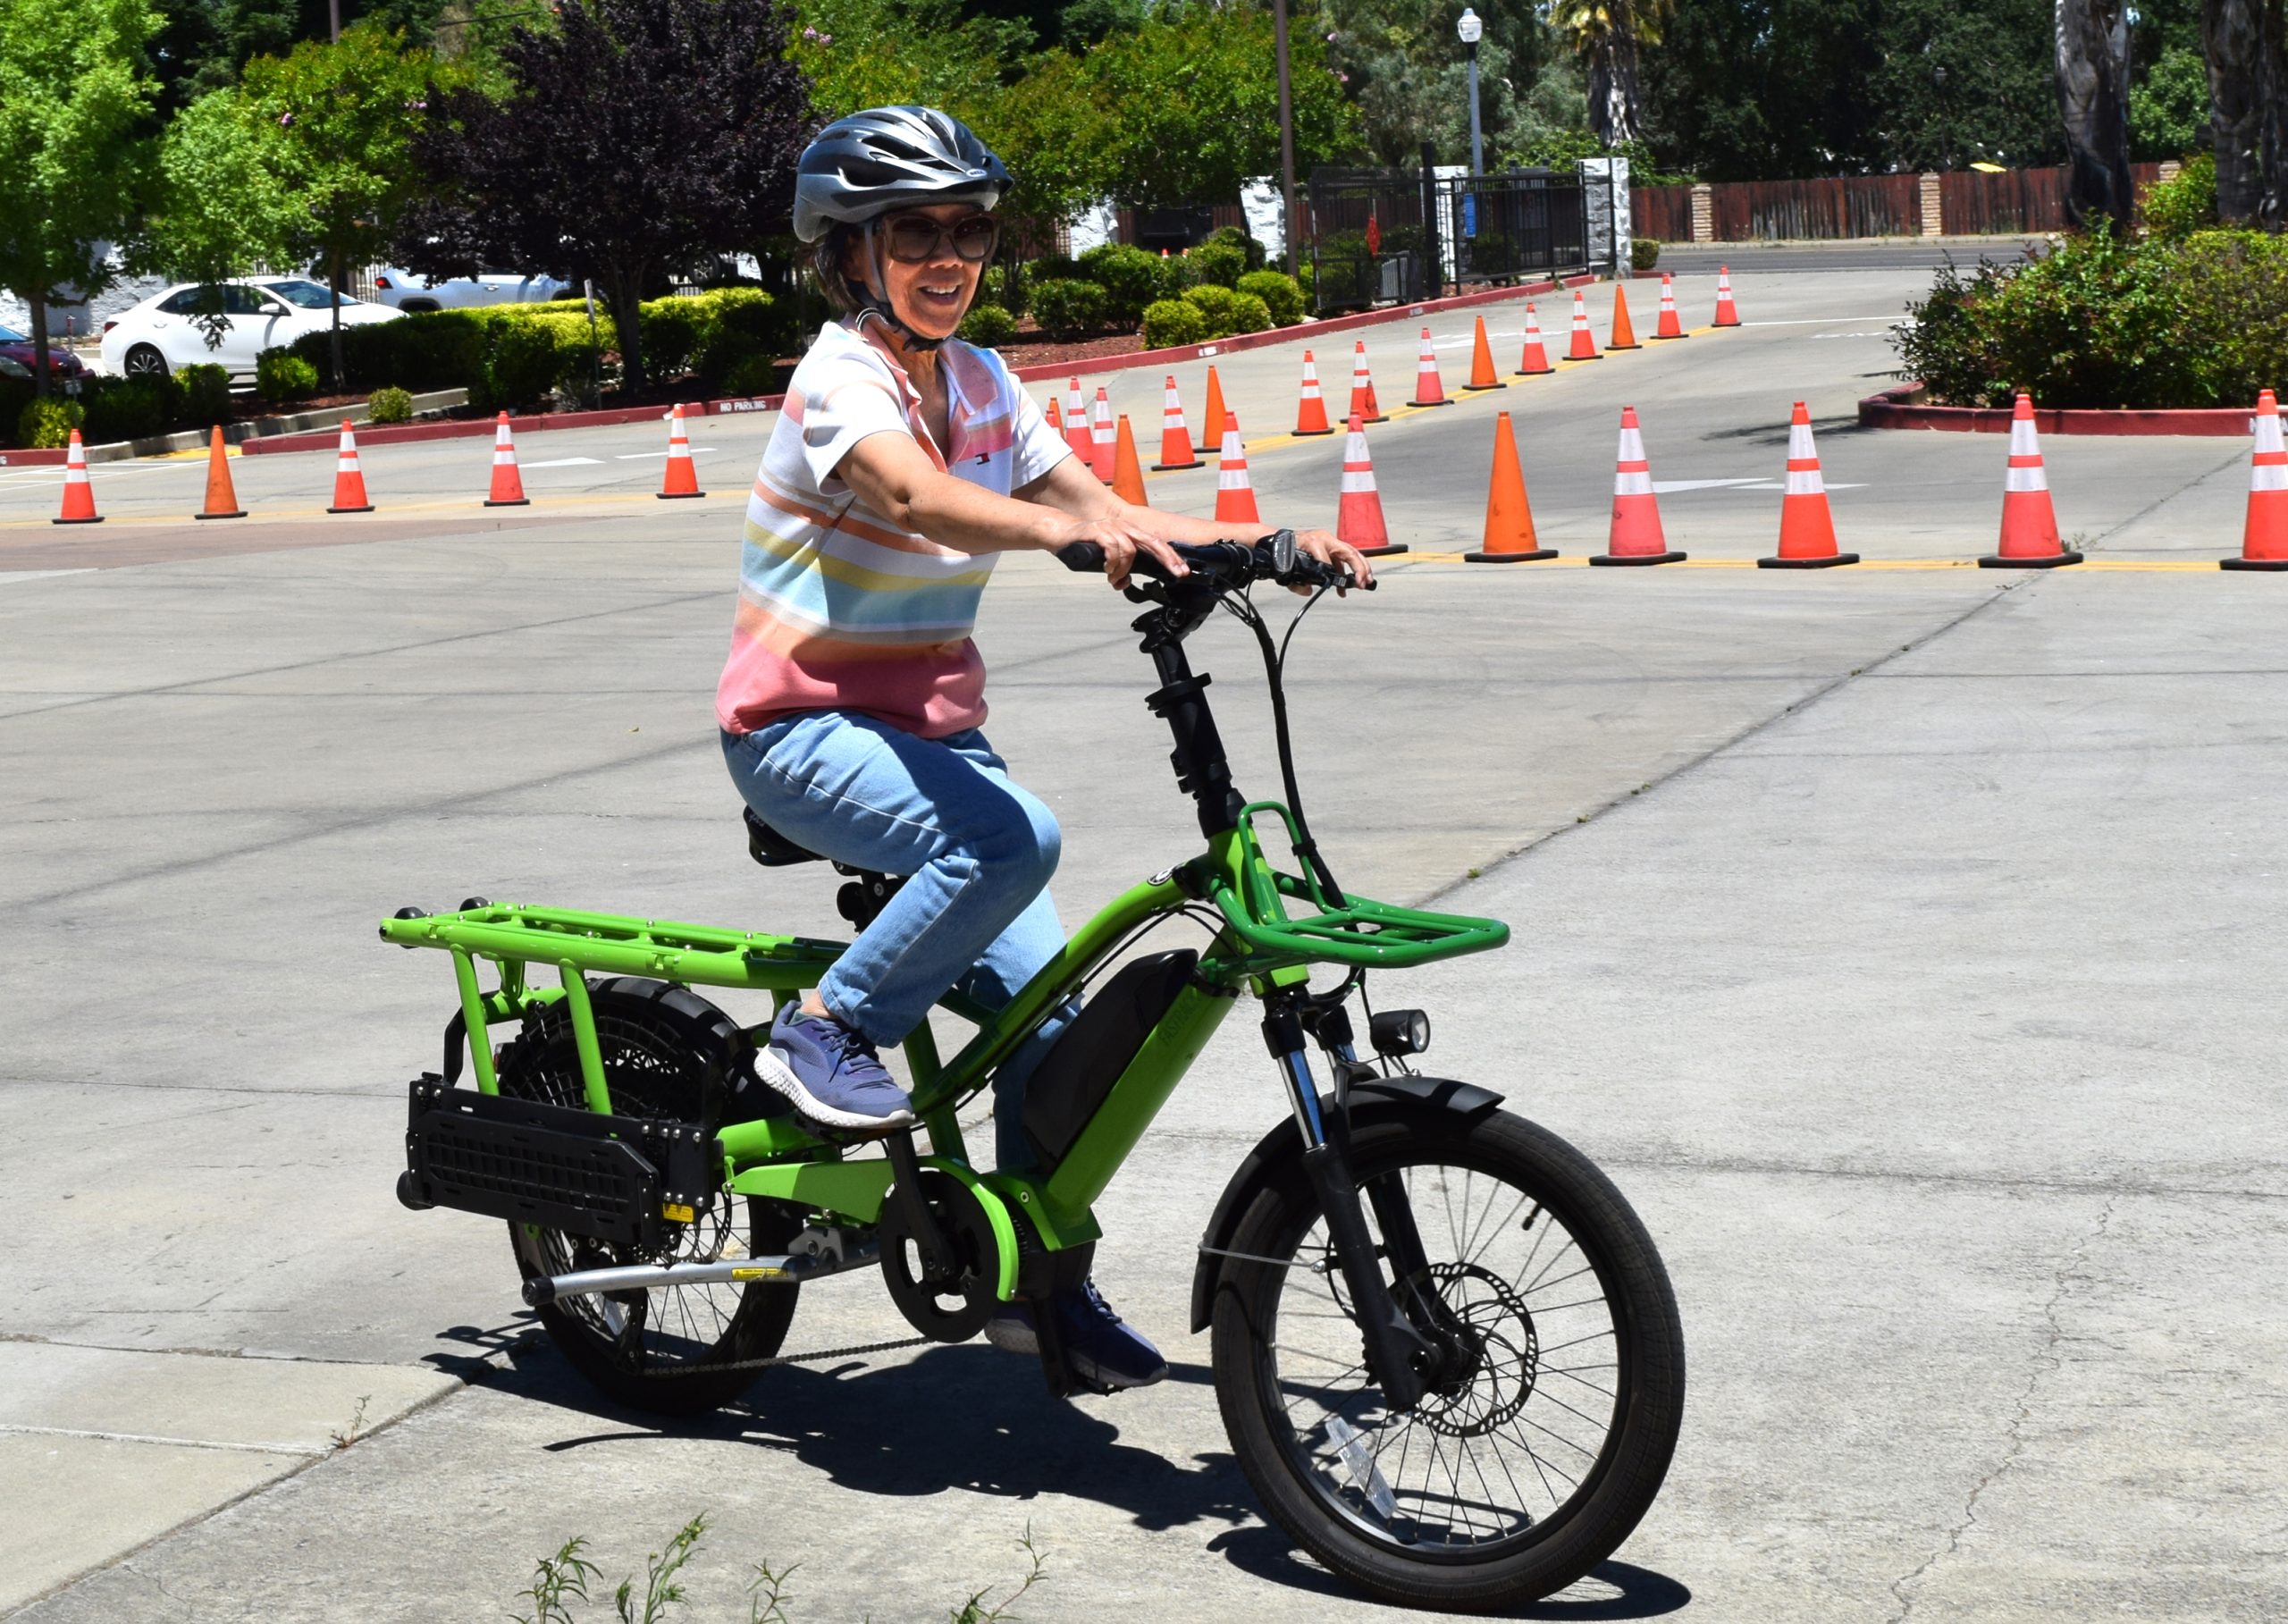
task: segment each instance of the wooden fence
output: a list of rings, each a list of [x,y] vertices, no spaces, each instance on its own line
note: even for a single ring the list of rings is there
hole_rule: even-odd
[[[2068,169],[2055,167],[1996,172],[1962,172],[1631,188],[1632,223],[1636,233],[1674,242],[1898,236],[2032,233],[2065,230]],[[2132,175],[2140,195],[2174,166],[2132,164]]]

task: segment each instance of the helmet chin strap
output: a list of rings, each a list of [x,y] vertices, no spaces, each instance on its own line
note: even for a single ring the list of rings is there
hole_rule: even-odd
[[[863,228],[869,270],[869,286],[857,290],[864,294],[852,322],[860,328],[870,316],[880,322],[903,341],[904,348],[935,351],[945,340],[920,332],[896,314],[893,302],[887,290],[887,277],[879,234],[873,221]]]

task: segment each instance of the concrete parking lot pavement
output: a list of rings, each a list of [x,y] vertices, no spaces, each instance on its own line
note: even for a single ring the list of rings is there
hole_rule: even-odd
[[[2288,773],[2272,581],[2213,569],[2236,537],[2243,449],[2223,442],[2050,442],[2060,514],[2108,568],[2029,578],[1951,566],[1991,544],[2002,447],[1990,436],[1827,434],[1844,543],[1915,566],[1786,576],[1737,567],[1770,545],[1778,494],[1704,483],[1662,499],[1693,567],[1647,572],[1465,566],[1495,403],[1518,409],[1537,513],[1569,553],[1596,541],[1619,402],[1640,405],[1660,479],[1737,479],[1777,467],[1788,400],[1832,420],[1886,353],[1870,332],[1914,278],[1856,272],[1741,287],[1754,328],[1616,358],[1375,431],[1392,519],[1421,545],[1372,597],[1321,604],[1299,636],[1292,680],[1306,797],[1348,885],[1510,919],[1510,948],[1378,986],[1432,1010],[1435,1068],[1487,1083],[1599,1159],[1646,1217],[1675,1277],[1693,1364],[1684,1445],[1661,1501],[1612,1565],[1537,1616],[1745,1620],[2274,1619],[2288,1609],[2281,1054],[2282,880],[2267,829]],[[796,1619],[924,1618],[1023,1568],[1013,1543],[1029,1524],[1050,1561],[1030,1618],[1377,1617],[1265,1527],[1223,1439],[1201,1340],[1182,1335],[1193,1245],[1222,1182],[1282,1106],[1251,1031],[1228,1027],[1103,1202],[1105,1289],[1171,1355],[1170,1382],[1120,1399],[1050,1402],[1029,1365],[978,1344],[779,1369],[710,1421],[668,1427],[597,1400],[535,1334],[494,1224],[396,1207],[405,1078],[434,1061],[450,984],[440,963],[374,944],[379,915],[475,893],[836,934],[829,882],[749,866],[706,711],[728,626],[736,509],[763,425],[707,420],[703,502],[656,503],[602,431],[534,437],[535,504],[510,528],[472,503],[481,442],[368,456],[371,519],[182,523],[195,473],[97,471],[109,525],[51,533],[53,488],[0,480],[0,903],[16,926],[0,1050],[0,1208],[14,1238],[0,1296],[0,1445],[19,1491],[0,1527],[0,1603],[32,1619],[408,1620],[504,1611],[539,1557],[579,1533],[615,1580],[700,1510],[715,1527],[688,1573],[702,1618],[731,1615],[753,1561],[797,1562]],[[1066,919],[1193,846],[1119,602],[1039,558],[1010,558],[985,603],[996,740],[1067,831],[1056,894]],[[1246,787],[1274,782],[1247,644],[1211,631],[1197,644]],[[790,1342],[829,1348],[903,1334],[864,1278],[808,1288]],[[1255,462],[1267,511],[1333,512],[1325,446],[1271,447]],[[323,506],[323,457],[236,461],[249,507]],[[1298,358],[1235,358],[1225,383],[1269,412]]]

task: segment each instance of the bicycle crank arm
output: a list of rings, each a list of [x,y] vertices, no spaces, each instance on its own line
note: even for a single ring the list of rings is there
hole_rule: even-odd
[[[870,1240],[850,1245],[839,1258],[803,1255],[763,1256],[667,1265],[636,1265],[585,1270],[552,1276],[526,1279],[521,1287],[524,1301],[535,1308],[568,1297],[668,1287],[765,1281],[794,1283],[871,1266],[879,1261],[879,1243]]]
[[[1435,1351],[1417,1332],[1390,1292],[1343,1156],[1333,1144],[1322,1144],[1304,1152],[1301,1160],[1327,1224],[1329,1236],[1361,1330],[1367,1363],[1389,1409],[1402,1414],[1416,1407],[1425,1393],[1424,1369],[1435,1359]]]

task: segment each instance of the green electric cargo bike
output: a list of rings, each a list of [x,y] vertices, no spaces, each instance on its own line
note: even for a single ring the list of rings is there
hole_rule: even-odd
[[[1422,1012],[1367,1006],[1367,976],[1502,946],[1502,922],[1389,905],[1346,893],[1311,839],[1296,788],[1283,685],[1284,658],[1249,590],[1261,582],[1324,592],[1347,582],[1283,534],[1182,550],[1190,574],[1169,580],[1139,559],[1136,630],[1159,678],[1147,703],[1171,728],[1177,786],[1194,799],[1207,849],[1115,898],[1001,1011],[943,1000],[976,1034],[944,1060],[926,1022],[904,1045],[918,1127],[873,1141],[811,1126],[752,1074],[757,1038],[694,989],[760,989],[783,1004],[818,982],[843,943],[475,900],[444,915],[406,909],[381,926],[385,941],[450,952],[460,997],[445,1037],[444,1069],[412,1084],[402,1201],[506,1218],[526,1300],[571,1364],[616,1401],[687,1415],[729,1402],[776,1362],[805,1282],[874,1268],[918,1338],[962,1342],[1014,1294],[1039,1295],[1085,1279],[1099,1228],[1090,1208],[1222,1022],[1249,997],[1291,1107],[1233,1174],[1198,1244],[1190,1329],[1211,1329],[1215,1384],[1233,1452],[1267,1513],[1316,1558],[1380,1599],[1459,1611],[1505,1608],[1564,1588],[1618,1548],[1657,1494],[1680,1426],[1685,1355],[1673,1295],[1653,1241],[1620,1193],[1578,1150],[1502,1107],[1499,1092],[1414,1069],[1430,1033]],[[1222,610],[1251,628],[1264,660],[1287,803],[1243,801],[1184,641]],[[1030,1031],[1076,998],[1080,1009],[1033,1074],[1022,1116],[1039,1165],[1024,1174],[974,1167],[955,1116]],[[840,911],[862,930],[901,880],[848,870]],[[1080,1387],[1047,1314],[1035,1315],[1047,1385],[1060,1397]],[[771,867],[815,858],[748,814],[750,852]],[[1131,953],[1142,935],[1182,918],[1206,928],[1205,947]],[[1369,1059],[1356,1051],[1352,997],[1367,1011]],[[1065,550],[1074,569],[1102,569],[1086,544]],[[1274,862],[1264,831],[1291,849],[1291,866]]]

